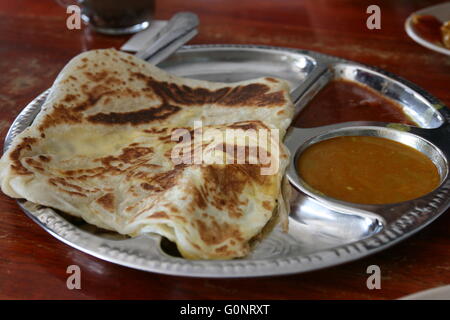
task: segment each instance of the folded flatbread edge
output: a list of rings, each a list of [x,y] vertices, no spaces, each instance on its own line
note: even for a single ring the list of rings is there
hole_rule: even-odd
[[[157,233],[175,242],[184,257],[192,259],[228,259],[246,256],[250,251],[249,243],[258,236],[271,219],[279,218],[286,231],[289,206],[286,200],[290,184],[281,181],[290,155],[281,141],[293,115],[293,106],[289,96],[289,86],[285,81],[269,77],[235,83],[217,83],[177,77],[127,54],[111,49],[87,51],[72,59],[58,76],[41,111],[31,126],[18,135],[0,161],[0,179],[2,192],[14,198],[21,198],[77,216],[98,227],[133,236],[148,233]],[[275,174],[261,176],[260,171],[264,165],[243,163],[221,164],[175,163],[171,152],[178,142],[171,139],[175,130],[181,129],[194,134],[199,121],[205,130],[213,129],[222,134],[228,129],[278,130],[278,137],[271,139],[266,152],[278,147],[280,152],[270,155],[280,163]],[[223,135],[221,141],[204,138],[200,143],[205,151],[204,156],[221,159],[227,155],[226,144],[239,147],[239,142],[226,140]],[[263,149],[258,139],[258,148]]]

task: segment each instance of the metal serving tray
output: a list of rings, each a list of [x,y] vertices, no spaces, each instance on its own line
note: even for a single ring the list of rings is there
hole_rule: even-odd
[[[290,167],[286,173],[291,183],[295,188],[291,203],[290,227],[288,233],[284,233],[278,228],[256,246],[247,258],[223,261],[208,261],[188,260],[172,255],[160,236],[152,235],[126,239],[96,232],[87,225],[78,224],[51,209],[20,200],[19,204],[32,219],[58,239],[80,250],[107,261],[142,270],[167,274],[197,277],[249,277],[275,275],[305,272],[348,262],[383,250],[415,233],[438,217],[450,206],[448,163],[450,151],[450,111],[436,99],[420,88],[390,73],[353,62],[315,52],[283,48],[242,45],[203,45],[184,47],[158,66],[177,75],[205,80],[229,82],[268,76],[278,77],[288,80],[292,87],[292,95],[298,111],[331,79],[344,78],[361,83],[400,103],[406,112],[420,127],[367,122],[353,122],[306,129],[290,128],[285,141],[292,154]],[[438,167],[442,182],[439,188],[420,198],[402,203],[376,206],[351,204],[317,195],[304,187],[294,168],[296,157],[309,144],[338,135],[374,135],[396,140],[411,146],[426,154]],[[48,92],[44,92],[27,106],[13,122],[5,141],[5,151],[15,136],[29,126],[37,114]]]

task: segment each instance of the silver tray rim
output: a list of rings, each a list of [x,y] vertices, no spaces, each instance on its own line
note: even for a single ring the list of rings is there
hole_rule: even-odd
[[[75,248],[98,258],[131,268],[163,274],[191,277],[226,278],[256,277],[295,274],[317,270],[357,260],[384,250],[411,236],[425,227],[441,215],[450,205],[450,178],[438,190],[431,201],[407,211],[396,221],[379,232],[368,238],[307,254],[298,254],[294,244],[284,238],[283,233],[276,229],[273,241],[267,245],[273,250],[278,250],[281,242],[284,250],[283,255],[277,255],[273,258],[249,260],[244,259],[228,260],[188,260],[167,255],[160,248],[159,237],[143,236],[124,241],[114,241],[92,235],[76,227],[56,213],[53,209],[40,206],[24,200],[17,201],[24,212],[41,227],[59,240]],[[269,46],[255,45],[214,44],[212,45],[193,45],[185,46],[178,51],[242,49],[247,50],[266,50],[301,54],[310,56],[321,61],[349,63],[361,66],[382,74],[414,90],[434,105],[446,106],[422,88],[394,74],[376,67],[308,50]],[[8,148],[13,138],[27,127],[38,113],[49,91],[47,90],[30,102],[19,114],[13,122],[5,138],[4,151]],[[442,107],[439,111],[448,123],[450,118],[450,111]],[[154,246],[148,246],[151,241]]]

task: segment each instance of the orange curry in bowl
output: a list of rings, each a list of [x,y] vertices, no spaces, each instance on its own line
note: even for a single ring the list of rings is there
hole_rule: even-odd
[[[297,162],[297,169],[300,177],[314,190],[329,197],[349,202],[363,204],[385,204],[405,201],[417,198],[430,192],[440,185],[440,176],[436,166],[426,155],[411,147],[398,142],[383,138],[368,136],[341,136],[322,141],[312,145],[303,151],[300,155]]]

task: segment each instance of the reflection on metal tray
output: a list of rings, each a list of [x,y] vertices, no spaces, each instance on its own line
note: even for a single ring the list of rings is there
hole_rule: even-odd
[[[418,87],[389,73],[342,59],[308,51],[282,48],[240,45],[203,45],[199,46],[187,46],[159,65],[166,70],[181,76],[213,81],[230,82],[265,76],[279,77],[288,80],[292,87],[292,94],[298,112],[330,79],[343,78],[361,83],[400,103],[406,114],[421,127],[400,126],[401,131],[383,123],[347,123],[307,129],[290,128],[285,141],[292,152],[292,162],[301,148],[332,135],[344,135],[349,133],[387,137],[407,144],[425,153],[438,167],[442,182],[438,189],[421,198],[394,205],[371,206],[346,204],[310,193],[300,186],[292,165],[287,174],[291,181],[300,191],[295,191],[291,201],[290,231],[286,234],[277,228],[266,238],[257,245],[248,257],[229,261],[191,261],[179,257],[170,245],[161,242],[161,236],[151,235],[128,239],[116,238],[66,219],[51,209],[23,201],[18,202],[28,215],[50,233],[67,244],[102,259],[137,269],[168,274],[198,277],[247,277],[296,273],[314,270],[354,260],[382,250],[413,234],[431,222],[450,206],[448,165],[450,128],[448,124],[450,113],[440,102]],[[5,140],[5,149],[9,146],[13,138],[31,124],[46,96],[46,91],[29,104],[15,120]]]

